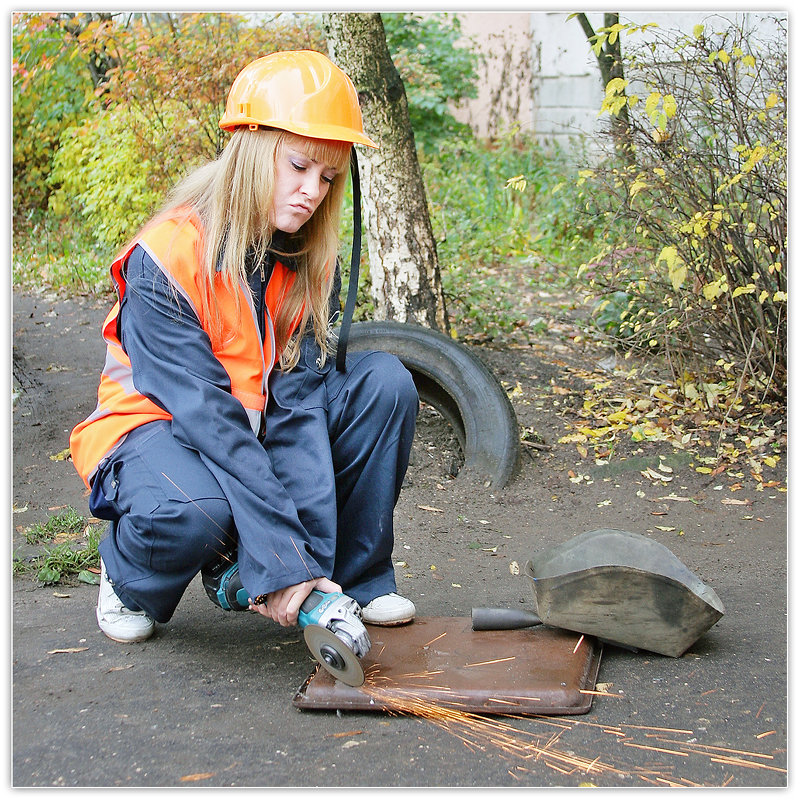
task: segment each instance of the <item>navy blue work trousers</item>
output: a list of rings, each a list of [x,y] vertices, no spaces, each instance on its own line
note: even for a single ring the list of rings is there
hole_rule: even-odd
[[[274,472],[291,497],[309,537],[315,560],[326,574],[362,605],[396,588],[392,558],[394,540],[393,513],[408,464],[419,400],[410,374],[394,355],[373,351],[348,354],[346,372],[337,371],[331,357],[321,369],[316,362],[319,351],[312,339],[305,339],[299,365],[289,372],[272,374],[263,443]],[[228,501],[202,455],[180,444],[172,435],[170,421],[153,421],[134,430],[102,465],[93,482],[90,508],[95,515],[112,520],[99,550],[116,593],[128,608],[144,610],[158,622],[168,622],[191,579],[236,539],[236,526]],[[268,563],[271,553],[250,553]]]

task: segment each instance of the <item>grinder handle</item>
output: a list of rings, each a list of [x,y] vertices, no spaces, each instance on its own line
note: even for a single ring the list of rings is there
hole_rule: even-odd
[[[472,608],[472,630],[508,630],[529,627],[542,624],[541,619],[531,611],[502,608]]]
[[[324,593],[316,589],[312,589],[301,605],[301,611],[307,614],[314,610],[326,597]]]

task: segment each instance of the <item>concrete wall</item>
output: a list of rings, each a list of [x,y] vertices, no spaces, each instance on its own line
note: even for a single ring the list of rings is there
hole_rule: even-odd
[[[494,137],[501,135],[511,126],[517,125],[526,130],[530,128],[534,115],[533,63],[531,57],[530,13],[505,13],[474,12],[460,14],[463,35],[478,44],[481,61],[479,68],[478,96],[456,111],[458,120],[469,124],[479,136]]]
[[[460,14],[463,35],[473,38],[484,58],[480,79],[480,95],[457,111],[458,119],[469,123],[480,136],[495,136],[515,126],[534,133],[543,144],[556,143],[565,144],[576,135],[597,133],[609,117],[597,118],[604,92],[596,59],[577,20],[568,18],[571,11],[509,13],[469,12]],[[731,20],[756,26],[765,37],[777,34],[768,12],[645,12],[620,12],[620,23],[656,23],[662,30],[677,30],[690,33],[696,24],[703,23],[720,30]],[[589,11],[588,16],[595,30],[603,26],[603,13]],[[640,42],[645,34],[635,34]]]

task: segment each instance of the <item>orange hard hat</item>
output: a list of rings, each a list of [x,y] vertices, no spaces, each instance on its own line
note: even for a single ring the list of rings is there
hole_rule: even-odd
[[[228,95],[225,112],[218,125],[225,130],[232,130],[240,126],[265,126],[281,129],[306,137],[356,143],[378,147],[363,131],[363,121],[356,90],[350,78],[324,55],[314,50],[277,52],[257,59],[246,66],[234,80]]]

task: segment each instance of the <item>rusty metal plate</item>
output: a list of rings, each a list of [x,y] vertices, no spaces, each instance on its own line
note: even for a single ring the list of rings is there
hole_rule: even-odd
[[[420,617],[409,625],[397,627],[368,627],[373,648],[361,662],[367,679],[362,687],[350,687],[335,679],[325,670],[317,668],[298,691],[293,701],[295,706],[305,709],[388,711],[412,713],[415,701],[484,714],[543,715],[585,714],[590,710],[602,649],[595,638],[543,626],[525,629],[498,631],[473,631],[470,617]]]

